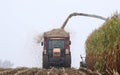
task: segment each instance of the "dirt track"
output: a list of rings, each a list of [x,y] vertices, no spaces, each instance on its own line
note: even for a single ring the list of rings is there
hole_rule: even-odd
[[[83,68],[78,69],[72,68],[65,68],[67,69],[63,68],[58,69],[54,68],[48,69],[32,68],[28,68],[22,67],[24,68],[19,68],[11,69],[13,68],[9,69],[11,68],[7,69],[0,69],[0,75],[101,75],[101,74],[97,72],[93,72],[90,70]]]

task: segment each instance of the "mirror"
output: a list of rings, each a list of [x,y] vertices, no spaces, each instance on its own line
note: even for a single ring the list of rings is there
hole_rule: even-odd
[[[71,41],[69,41],[69,45],[71,45]]]
[[[43,42],[41,42],[41,46],[43,46]]]

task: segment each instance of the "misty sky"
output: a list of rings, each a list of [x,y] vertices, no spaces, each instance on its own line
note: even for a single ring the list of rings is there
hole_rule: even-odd
[[[120,0],[0,0],[0,59],[3,60],[9,60],[14,63],[14,67],[22,66],[31,67],[42,67],[42,48],[39,43],[38,45],[36,42],[36,38],[37,40],[38,36],[43,34],[43,32],[50,30],[54,28],[59,28],[70,13],[76,12],[92,14],[100,15],[104,17],[109,17],[114,14],[113,13],[117,11],[120,12]],[[85,41],[92,31],[100,27],[104,22],[104,21],[98,19],[85,17],[73,17],[68,23],[66,27],[65,28],[66,31],[70,32],[71,40],[72,65],[72,67],[78,68],[79,66],[79,62],[81,61],[80,56],[80,54],[84,56],[85,56]]]

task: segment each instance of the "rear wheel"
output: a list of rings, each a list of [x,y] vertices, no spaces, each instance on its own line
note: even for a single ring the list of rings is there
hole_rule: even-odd
[[[43,55],[43,68],[49,68],[48,62],[48,58],[47,55]]]
[[[65,60],[64,67],[69,68],[71,67],[71,55],[66,55]]]

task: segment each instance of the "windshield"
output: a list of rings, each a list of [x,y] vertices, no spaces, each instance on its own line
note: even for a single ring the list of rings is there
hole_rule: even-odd
[[[65,42],[62,38],[62,41],[61,39],[59,40],[48,40],[47,44],[49,49],[58,48],[62,49],[61,50],[65,48]]]

